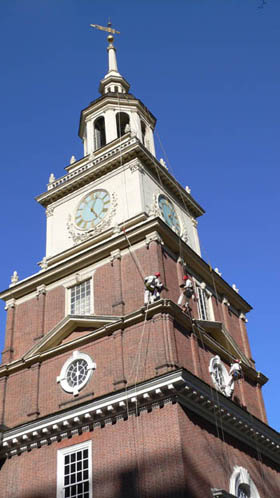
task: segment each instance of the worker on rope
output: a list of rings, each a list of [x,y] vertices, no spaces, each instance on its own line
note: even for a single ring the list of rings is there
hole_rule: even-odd
[[[228,378],[227,383],[226,381],[225,389],[228,394],[226,394],[230,397],[232,396],[234,389],[234,382],[242,378],[243,374],[241,364],[241,360],[235,359],[233,363],[231,363],[231,367],[229,371]]]
[[[192,281],[189,275],[184,275],[183,279],[184,283],[180,285],[181,291],[177,304],[181,307],[184,312],[191,312],[191,309],[189,304],[189,300],[194,294],[194,289]]]
[[[145,287],[144,294],[144,305],[151,304],[157,300],[160,299],[160,294],[163,288],[163,285],[159,279],[160,275],[160,273],[158,272],[153,275],[152,275],[145,277],[144,282]]]

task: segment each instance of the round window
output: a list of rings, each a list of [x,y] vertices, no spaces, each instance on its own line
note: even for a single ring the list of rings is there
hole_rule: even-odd
[[[225,383],[225,381],[221,366],[222,365],[216,364],[215,364],[213,368],[213,372],[216,385],[220,388],[218,389],[222,389]]]
[[[210,362],[209,366],[209,370],[213,383],[217,390],[221,392],[223,394],[228,397],[230,397],[232,393],[232,391],[228,386],[229,376],[227,370],[218,355],[217,355],[211,359]]]
[[[57,378],[57,381],[61,386],[64,391],[71,393],[75,396],[78,395],[80,390],[86,385],[90,378],[96,365],[87,354],[78,351],[74,351],[72,356],[66,361],[61,370],[60,374]]]

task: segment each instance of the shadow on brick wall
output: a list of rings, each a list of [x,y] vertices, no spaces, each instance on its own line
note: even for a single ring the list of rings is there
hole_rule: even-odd
[[[93,498],[191,498],[206,497],[211,496],[210,485],[200,472],[192,466],[190,461],[185,463],[189,465],[188,472],[191,477],[189,481],[185,480],[182,465],[182,453],[179,451],[175,453],[166,453],[163,455],[152,458],[146,458],[137,466],[129,465],[125,468],[113,469],[106,469],[98,475],[97,473],[93,471]],[[39,489],[35,489],[31,491],[24,491],[28,485],[28,476],[26,476],[26,483],[22,483],[22,489],[15,492],[14,483],[10,495],[9,490],[5,490],[4,495],[0,494],[0,498],[57,498],[56,490],[56,486],[43,486]],[[24,453],[20,458],[24,457]]]

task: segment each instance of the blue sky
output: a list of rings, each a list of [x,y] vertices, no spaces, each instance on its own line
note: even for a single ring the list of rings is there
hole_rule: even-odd
[[[5,289],[15,268],[21,279],[37,271],[37,263],[45,254],[45,211],[34,201],[34,197],[45,190],[49,175],[62,176],[72,154],[78,158],[82,156],[82,147],[77,134],[80,110],[98,96],[98,83],[107,70],[106,40],[104,34],[89,27],[90,23],[106,24],[109,16],[121,33],[116,42],[120,71],[131,84],[131,92],[141,99],[158,119],[156,136],[158,157],[164,157],[158,138],[166,151],[172,172],[183,185],[189,185],[195,198],[206,210],[199,227],[203,256],[213,267],[218,267],[227,281],[236,284],[241,294],[255,309],[248,315],[248,330],[256,367],[271,379],[263,390],[270,425],[279,430],[279,389],[278,385],[279,339],[278,323],[279,299],[279,192],[280,72],[279,68],[280,0],[268,0],[263,9],[261,0],[137,0],[132,1],[58,0],[10,0],[0,2],[0,26],[1,62],[0,96],[1,156],[0,213],[2,229],[0,287]],[[0,310],[0,333],[3,341],[5,322],[4,306]]]

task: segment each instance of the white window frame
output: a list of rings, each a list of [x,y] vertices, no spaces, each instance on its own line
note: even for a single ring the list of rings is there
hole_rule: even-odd
[[[87,281],[90,281],[90,306],[89,313],[79,316],[84,316],[91,315],[94,313],[93,304],[93,278],[89,277],[90,278],[85,278],[80,281],[76,282],[72,285],[68,287],[67,288],[67,314],[72,315],[71,310],[71,293],[73,288],[78,286],[81,285]]]
[[[199,286],[197,287],[198,301],[198,306],[200,319],[208,321],[209,320],[208,315],[207,297],[204,289],[203,289]],[[205,319],[203,316],[204,314],[206,317]]]
[[[212,303],[212,293],[206,288],[206,284],[203,282],[196,282],[196,290],[198,305],[198,310],[200,319],[206,321],[215,321]],[[202,318],[202,311],[200,299],[200,295],[204,303],[206,318]]]
[[[239,486],[244,485],[248,488],[250,498],[261,498],[257,489],[247,469],[243,467],[239,466],[235,466],[232,474],[230,479],[229,492],[234,496],[238,497],[238,492]]]
[[[68,454],[79,451],[83,450],[88,449],[88,469],[89,491],[89,498],[93,498],[92,489],[92,440],[87,441],[58,450],[57,455],[57,498],[64,498],[64,472],[65,468],[64,463],[64,457]]]
[[[58,384],[59,382],[61,387],[65,392],[71,393],[76,397],[79,393],[85,386],[89,381],[93,373],[96,368],[96,364],[92,360],[90,356],[84,353],[78,351],[74,351],[73,353],[64,364],[59,375],[56,380]],[[85,378],[82,383],[77,386],[73,386],[69,385],[67,378],[67,373],[68,369],[72,362],[79,359],[85,360],[87,363],[87,374]]]

